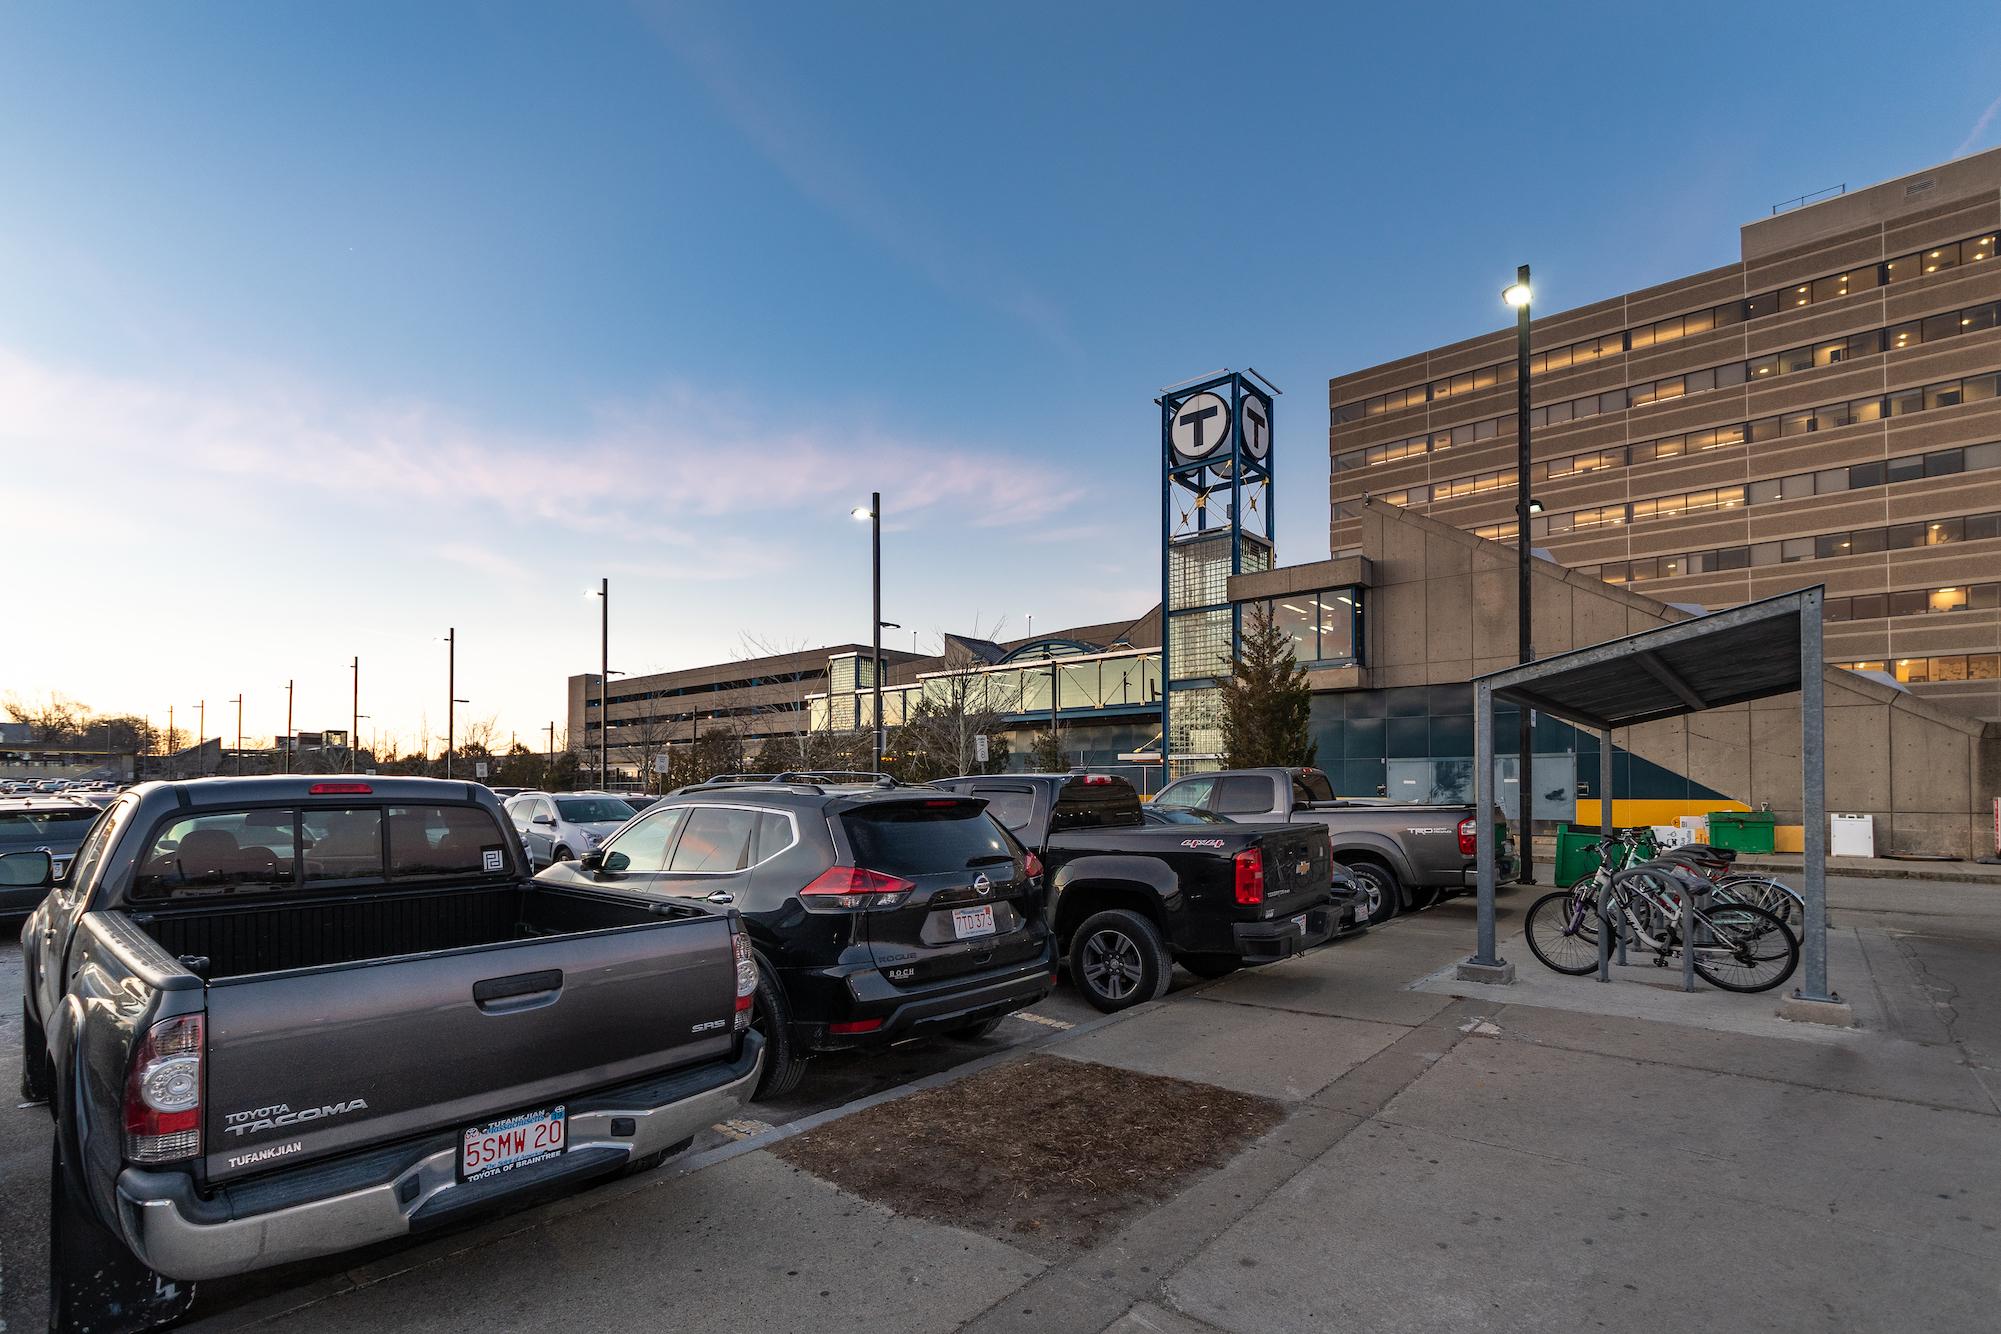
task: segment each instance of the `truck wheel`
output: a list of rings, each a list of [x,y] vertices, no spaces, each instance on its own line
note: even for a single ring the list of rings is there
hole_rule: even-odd
[[[22,1010],[23,1034],[22,1043],[20,1092],[23,1100],[28,1103],[45,1104],[50,1101],[51,1090],[45,1036],[41,1026],[32,1013],[24,996]]]
[[[1172,961],[1158,928],[1139,913],[1125,909],[1110,909],[1091,915],[1073,931],[1069,952],[1070,976],[1093,1007],[1108,1014],[1164,996],[1171,979]]]
[[[761,961],[758,966],[758,984],[754,993],[751,1025],[765,1040],[763,1068],[753,1100],[781,1096],[795,1089],[806,1073],[807,1057],[797,1047],[790,1028],[791,1016],[789,1006],[776,980]]]
[[[193,1305],[194,1284],[177,1282],[151,1271],[98,1219],[64,1158],[60,1128],[52,1143],[50,1179],[49,1266],[49,1328],[53,1334],[133,1334],[178,1320]]]
[[[1179,960],[1182,966],[1198,977],[1206,979],[1220,978],[1240,970],[1244,966],[1243,959],[1229,955],[1184,955]]]
[[[1359,861],[1346,864],[1349,873],[1363,892],[1366,912],[1362,917],[1363,924],[1374,927],[1388,921],[1397,914],[1401,906],[1400,890],[1396,877],[1387,867],[1375,862]]]

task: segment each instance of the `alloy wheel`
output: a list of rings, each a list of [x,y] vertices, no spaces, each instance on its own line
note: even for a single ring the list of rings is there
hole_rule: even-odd
[[[1087,983],[1099,994],[1112,1001],[1125,1000],[1140,985],[1143,969],[1142,956],[1136,943],[1123,933],[1108,929],[1095,932],[1086,943],[1084,954],[1084,972]]]

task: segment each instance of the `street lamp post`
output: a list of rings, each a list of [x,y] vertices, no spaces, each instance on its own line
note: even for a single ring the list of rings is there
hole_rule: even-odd
[[[205,699],[198,702],[197,777],[205,776]]]
[[[456,697],[455,676],[455,627],[449,627],[446,639],[448,646],[448,714],[447,745],[445,753],[445,777],[449,780],[453,775],[455,742],[455,708],[458,703],[466,703],[470,701]]]
[[[237,776],[242,776],[243,752],[242,718],[243,714],[243,695],[241,693],[232,701],[237,707],[237,720],[235,758],[235,772]]]
[[[284,772],[290,774],[292,751],[295,744],[294,719],[293,705],[295,680],[287,680],[287,731],[284,748]]]
[[[869,507],[853,509],[853,517],[870,521],[872,530],[872,668],[871,677],[874,713],[872,723],[873,772],[881,773],[884,742],[882,707],[882,664],[881,633],[883,628],[881,598],[881,507],[880,492],[872,492]]]
[[[606,787],[608,774],[608,681],[610,673],[608,666],[608,577],[602,577],[598,594],[601,600],[601,666],[599,696],[599,760],[598,778],[600,788]]]
[[[350,772],[355,772],[359,741],[358,732],[358,723],[361,718],[358,707],[359,687],[358,655],[352,660],[353,684],[353,715],[348,748],[348,767]]]
[[[1529,265],[1519,265],[1516,281],[1503,291],[1503,300],[1516,310],[1517,393],[1516,398],[1517,454],[1518,658],[1524,664],[1534,659],[1531,635],[1531,518],[1533,507],[1530,492],[1531,446],[1530,332],[1532,291]],[[1521,817],[1522,845],[1520,884],[1534,884],[1533,813],[1533,732],[1530,708],[1518,706],[1518,802]]]

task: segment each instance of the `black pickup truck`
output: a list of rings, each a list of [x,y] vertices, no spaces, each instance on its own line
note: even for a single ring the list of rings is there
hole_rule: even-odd
[[[50,1256],[52,1328],[113,1334],[176,1319],[191,1303],[194,1283],[421,1232],[484,1209],[657,1163],[746,1100],[758,1077],[763,1043],[748,1027],[756,970],[737,915],[705,904],[529,880],[516,836],[491,793],[473,784],[420,779],[286,777],[145,784],[118,797],[25,927],[23,1093],[54,1114]],[[46,852],[0,858],[0,881],[49,876]]]
[[[1332,902],[1333,859],[1324,829],[1285,825],[1149,826],[1143,820],[1138,792],[1123,778],[1097,774],[1008,774],[944,779],[932,786],[986,799],[989,811],[1038,858],[1046,878],[1048,922],[1068,960],[1072,981],[1100,1011],[1118,1011],[1166,993],[1173,961],[1202,976],[1219,976],[1242,966],[1284,958],[1331,938],[1340,912]]]

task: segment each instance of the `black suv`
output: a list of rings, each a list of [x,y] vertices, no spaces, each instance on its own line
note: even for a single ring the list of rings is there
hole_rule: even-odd
[[[0,797],[0,853],[23,851],[45,851],[51,854],[53,876],[60,881],[86,835],[102,811],[96,804],[67,796]],[[47,892],[41,887],[0,888],[0,918],[33,911]]]
[[[923,1034],[983,1036],[1007,1014],[1045,997],[1055,984],[1055,952],[1042,912],[1041,865],[986,812],[986,802],[923,788],[838,788],[805,783],[709,784],[664,798],[618,831],[596,852],[544,871],[539,879],[570,884],[605,883],[737,908],[755,948],[759,974],[752,1023],[767,1041],[759,1096],[776,1096],[797,1086],[813,1053],[881,1046]]]

